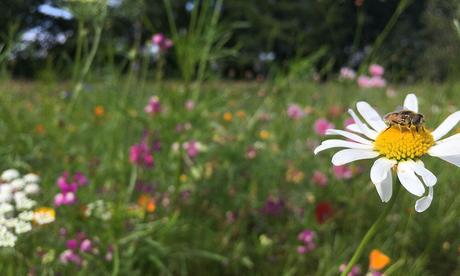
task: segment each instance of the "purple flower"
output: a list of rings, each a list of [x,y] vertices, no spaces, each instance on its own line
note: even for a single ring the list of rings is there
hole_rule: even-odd
[[[294,120],[298,120],[302,118],[305,114],[300,106],[296,104],[290,104],[288,108],[287,113],[290,118]]]
[[[73,263],[77,265],[81,265],[82,264],[82,260],[80,256],[73,251],[69,249],[67,249],[61,253],[59,258],[60,262],[64,264]]]
[[[297,247],[297,252],[300,254],[304,254],[308,253],[312,251],[317,247],[315,242],[314,240],[316,236],[316,234],[313,230],[306,229],[299,233],[297,239],[303,244]]]
[[[281,199],[273,197],[270,196],[266,201],[264,206],[262,207],[261,212],[266,215],[276,216],[281,215],[285,208],[285,202]]]
[[[361,274],[361,270],[359,266],[353,266],[351,270],[347,275],[348,276],[359,276]],[[342,264],[341,264],[339,268],[339,272],[343,272],[346,269],[347,265],[346,263]]]

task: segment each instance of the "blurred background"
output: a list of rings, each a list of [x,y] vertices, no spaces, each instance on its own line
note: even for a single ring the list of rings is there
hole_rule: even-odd
[[[78,46],[79,23],[86,39],[91,38],[95,21],[104,20],[104,30],[101,36],[99,49],[93,67],[100,75],[111,71],[115,68],[124,72],[128,71],[127,58],[141,59],[140,54],[151,51],[146,43],[155,32],[196,42],[192,47],[198,48],[198,40],[209,34],[209,25],[200,27],[200,21],[209,23],[213,16],[218,18],[212,27],[212,44],[209,77],[242,80],[264,79],[308,59],[320,79],[327,80],[342,67],[357,69],[364,62],[376,62],[387,68],[387,78],[393,81],[412,82],[419,80],[442,81],[453,79],[458,75],[459,53],[459,38],[453,22],[458,16],[458,2],[454,0],[439,1],[433,0],[381,0],[377,1],[351,0],[296,1],[292,0],[254,1],[235,0],[222,2],[209,0],[197,1],[167,1],[169,9],[162,0],[134,0],[128,1],[110,0],[107,7],[87,7],[77,6],[78,1],[48,0],[4,0],[0,5],[2,13],[0,28],[2,47],[1,64],[3,72],[19,78],[49,77],[64,79],[71,75],[72,65]],[[179,55],[170,55],[165,69],[169,78],[181,77]],[[191,26],[194,10],[197,14],[197,25]],[[172,18],[175,26],[170,25]]]
[[[354,122],[346,110],[365,100],[382,116],[401,107],[407,94],[415,93],[428,131],[439,125],[448,115],[460,109],[460,0],[0,0],[0,172],[0,270],[0,275],[316,275],[338,275],[348,263],[363,236],[387,204],[382,202],[368,174],[373,163],[365,160],[333,167],[331,150],[314,156],[313,151],[326,138],[328,128],[344,129]],[[460,275],[459,168],[423,155],[423,161],[438,179],[431,207],[419,214],[413,207],[418,198],[402,190],[383,226],[363,250],[348,276],[412,275],[417,276]],[[458,166],[458,155],[448,161]],[[451,132],[460,133],[458,125]]]

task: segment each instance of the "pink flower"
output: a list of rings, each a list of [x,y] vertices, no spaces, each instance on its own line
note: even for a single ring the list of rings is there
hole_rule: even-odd
[[[199,154],[200,150],[200,146],[199,142],[193,141],[195,140],[191,140],[189,141],[184,143],[183,146],[189,158],[194,158]]]
[[[325,135],[327,129],[335,128],[334,127],[334,125],[327,120],[323,118],[316,120],[316,122],[314,124],[314,129],[317,134],[321,135]]]
[[[296,120],[300,119],[305,115],[302,109],[299,105],[295,104],[290,104],[287,111],[287,114],[291,119]]]
[[[158,33],[152,36],[152,44],[156,45],[161,49],[159,50],[165,51],[172,47],[173,45],[173,41],[162,34],[162,33]]]
[[[316,238],[316,234],[313,230],[306,229],[298,234],[298,240],[303,244],[297,247],[297,252],[300,254],[305,254],[312,251],[316,248],[316,244],[314,241],[315,236]]]
[[[340,165],[342,166],[333,166],[333,172],[335,177],[340,180],[345,179],[349,179],[353,177],[353,171],[349,166],[345,165]]]
[[[71,205],[75,203],[76,203],[76,197],[74,193],[72,192],[68,192],[64,193],[59,193],[55,196],[54,201],[55,206],[67,205]]]
[[[156,96],[152,96],[149,101],[147,105],[145,106],[144,111],[149,114],[153,115],[161,112],[161,106],[159,98]]]
[[[67,249],[61,253],[59,258],[60,262],[64,264],[73,263],[77,265],[81,265],[82,261],[81,257],[70,249]]]
[[[371,64],[369,68],[369,73],[374,77],[381,77],[384,73],[384,68],[381,66],[377,64]]]
[[[386,80],[379,76],[373,76],[370,80],[370,86],[376,88],[382,88],[386,86]]]
[[[154,159],[150,148],[147,144],[146,141],[141,141],[141,143],[132,145],[130,149],[130,161],[131,163],[139,166],[143,166],[149,168],[153,166],[154,164]]]
[[[348,274],[347,276],[357,276],[361,275],[361,270],[359,266],[353,266],[351,270]],[[347,265],[348,264],[341,264],[339,268],[339,272],[343,272],[346,269]]]
[[[83,252],[89,252],[92,248],[92,244],[90,240],[89,239],[85,239],[81,242],[80,247],[80,251]]]
[[[351,80],[355,79],[356,75],[356,73],[353,69],[346,67],[342,67],[340,71],[340,79],[346,79]]]
[[[326,175],[320,171],[316,170],[315,172],[314,170],[313,177],[312,175],[311,181],[315,184],[322,187],[326,187],[328,182],[328,179]]]
[[[192,100],[187,100],[185,104],[185,106],[186,110],[191,111],[193,110],[195,106],[195,102]]]
[[[246,158],[249,159],[254,159],[257,155],[257,151],[255,147],[253,146],[249,146],[246,151]]]
[[[364,88],[370,88],[372,87],[371,80],[369,77],[362,75],[360,77],[359,75],[357,82],[359,87]]]

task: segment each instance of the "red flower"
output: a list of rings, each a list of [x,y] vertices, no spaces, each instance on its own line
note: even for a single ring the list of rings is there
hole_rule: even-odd
[[[325,221],[333,216],[333,210],[332,205],[328,202],[319,202],[316,206],[315,212],[317,221],[319,224],[323,224]]]

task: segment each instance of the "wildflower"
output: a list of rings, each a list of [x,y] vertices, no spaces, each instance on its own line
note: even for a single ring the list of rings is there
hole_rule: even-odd
[[[45,132],[45,128],[43,124],[37,124],[35,127],[35,132],[38,134],[44,134]]]
[[[365,76],[361,75],[363,76],[359,76],[357,80],[358,86],[362,88],[370,88],[372,87],[371,78],[367,77],[369,76]]]
[[[223,115],[223,117],[224,121],[229,122],[231,122],[233,120],[233,116],[232,113],[228,112],[225,112]]]
[[[266,201],[264,205],[261,210],[262,213],[266,215],[277,216],[281,215],[283,212],[285,208],[285,203],[282,199],[270,196]]]
[[[302,118],[305,115],[301,107],[297,104],[290,104],[287,110],[287,113],[288,117],[294,120],[298,120]]]
[[[342,165],[340,166],[333,166],[333,172],[336,179],[340,180],[344,180],[349,179],[353,177],[353,172],[352,168],[346,165]]]
[[[141,194],[143,195],[139,196],[138,201],[137,201],[139,206],[145,210],[146,212],[151,213],[155,212],[156,208],[156,204],[154,199],[153,198],[146,194]]]
[[[193,110],[195,106],[195,102],[194,101],[189,99],[189,101],[188,99],[185,103],[185,107],[187,111],[191,111]]]
[[[332,205],[328,202],[323,202],[325,201],[321,202],[320,202],[317,204],[315,209],[316,219],[319,224],[322,224],[327,220],[333,216],[333,210]]]
[[[377,270],[377,271],[382,269],[389,264],[391,260],[390,259],[389,257],[380,251],[376,249],[372,250],[369,256],[369,268],[372,270]]]
[[[183,148],[186,152],[188,156],[188,157],[192,159],[196,157],[203,148],[203,146],[198,142],[194,140],[189,140],[191,141],[188,141],[183,144]]]
[[[158,33],[152,36],[152,44],[158,46],[162,53],[163,52],[167,50],[173,46],[173,41],[165,36],[165,35],[161,33]]]
[[[242,119],[246,117],[246,112],[243,110],[238,110],[236,113],[237,117],[240,119]]]
[[[152,167],[154,164],[154,159],[151,148],[150,147],[147,143],[145,139],[143,139],[140,143],[132,145],[130,148],[130,155],[129,159],[132,164],[145,167],[148,168]]]
[[[316,120],[314,124],[314,129],[316,133],[320,135],[324,135],[326,134],[326,130],[334,127],[334,125],[327,120],[323,118]]]
[[[246,158],[249,159],[254,159],[257,155],[257,151],[255,147],[253,146],[249,146],[246,151]]]
[[[316,237],[316,233],[312,230],[306,229],[298,234],[298,240],[303,244],[297,247],[297,252],[300,254],[304,254],[308,253],[312,251],[317,247],[315,242],[314,239]]]
[[[103,106],[99,105],[97,105],[94,109],[94,116],[96,117],[100,117],[104,116],[105,112],[105,110]]]
[[[57,184],[61,192],[56,195],[54,199],[54,204],[57,206],[66,205],[70,205],[75,204],[77,200],[76,193],[79,187],[84,186],[88,184],[88,179],[81,172],[77,172],[71,177],[68,172],[64,172],[57,180]]]
[[[339,105],[333,105],[329,108],[328,113],[331,117],[336,118],[342,115],[343,111],[343,108]]]
[[[37,208],[33,213],[33,221],[38,224],[41,225],[50,223],[54,221],[55,219],[56,213],[54,209],[45,207],[39,207],[41,208]]]
[[[19,178],[20,175],[18,171],[14,169],[8,169],[3,172],[0,177],[3,181],[9,182],[17,178]]]
[[[328,179],[326,175],[320,171],[316,170],[313,174],[311,178],[311,181],[315,184],[322,187],[326,187],[328,182]]]
[[[346,67],[342,67],[340,70],[340,79],[347,80],[351,80],[355,79],[356,75],[356,73],[353,69]]]
[[[110,202],[108,203],[102,200],[96,200],[96,201],[89,203],[86,207],[84,211],[84,215],[87,217],[91,217],[92,216],[101,220],[106,221],[112,218],[113,208],[112,209],[112,204]]]
[[[149,114],[152,115],[154,115],[161,112],[162,109],[160,101],[158,97],[156,96],[152,96],[149,100],[148,104],[145,106],[144,111]]]
[[[359,266],[353,266],[353,267],[349,273],[348,272],[347,276],[357,276],[361,275],[361,270]],[[339,268],[339,271],[342,272],[346,269],[347,265],[348,264],[341,264]]]
[[[326,134],[343,136],[354,141],[334,140],[327,140],[314,150],[315,154],[323,150],[340,147],[347,148],[336,153],[332,159],[332,163],[337,166],[343,165],[356,160],[379,158],[374,163],[371,169],[370,178],[375,185],[382,202],[388,202],[392,195],[392,170],[394,169],[403,187],[412,194],[421,198],[415,203],[416,212],[424,212],[430,205],[433,198],[433,187],[437,181],[436,176],[426,168],[420,158],[428,154],[439,158],[460,167],[460,141],[457,134],[441,140],[460,120],[460,110],[447,117],[441,125],[433,131],[428,131],[425,127],[406,129],[397,126],[388,126],[371,106],[365,102],[357,102],[358,110],[370,127],[359,119],[352,109],[348,110],[357,124],[348,125],[348,129],[356,133],[341,130],[329,129]],[[418,103],[415,95],[409,93],[404,102],[404,108],[418,114]],[[425,185],[428,189],[428,195],[424,196],[426,190]],[[367,136],[365,138],[357,134]]]
[[[265,130],[261,130],[259,133],[259,137],[263,140],[267,140],[270,137],[271,133],[269,131]]]
[[[371,64],[369,67],[369,73],[374,77],[379,77],[383,76],[384,72],[384,68],[381,66],[377,64]]]
[[[343,124],[343,125],[345,128],[350,125],[355,124],[355,120],[354,122],[353,118],[349,118],[345,120]]]
[[[286,175],[286,181],[289,182],[297,184],[303,181],[304,177],[304,173],[300,170],[299,170],[295,167],[291,165],[288,168]]]

